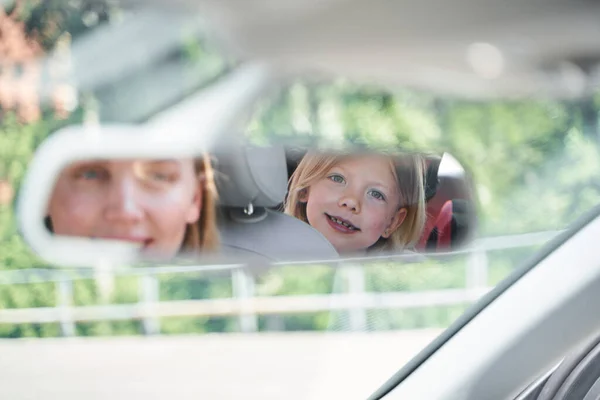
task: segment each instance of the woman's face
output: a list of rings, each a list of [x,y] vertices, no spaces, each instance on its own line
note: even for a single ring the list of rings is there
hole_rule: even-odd
[[[55,234],[120,240],[137,243],[143,246],[144,252],[163,257],[173,257],[178,251],[182,243],[187,225],[198,222],[202,201],[202,193],[192,158],[185,160],[145,160],[93,161],[76,163],[65,169],[59,177],[49,204],[48,212]]]
[[[310,186],[303,201],[307,201],[307,217],[309,224],[321,232],[334,246],[339,253],[361,252],[376,243],[381,237],[388,238],[403,222],[406,212],[405,208],[399,209],[400,197],[395,176],[390,161],[385,157],[365,155],[345,159],[330,169],[324,177]]]

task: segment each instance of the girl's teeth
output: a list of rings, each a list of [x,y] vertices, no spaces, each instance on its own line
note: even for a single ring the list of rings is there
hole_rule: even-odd
[[[338,219],[333,217],[330,217],[334,222],[352,230],[355,228],[349,225],[349,224]]]

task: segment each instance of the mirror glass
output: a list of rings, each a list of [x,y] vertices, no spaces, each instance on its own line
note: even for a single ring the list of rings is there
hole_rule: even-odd
[[[58,176],[48,204],[47,214],[44,223],[53,234],[97,239],[109,239],[132,243],[139,247],[141,252],[151,257],[171,258],[180,250],[196,250],[212,248],[216,238],[213,225],[204,223],[214,210],[213,188],[207,184],[205,161],[201,158],[195,159],[179,159],[150,160],[114,159],[86,160],[69,164]]]
[[[418,253],[455,251],[467,244],[475,227],[475,207],[468,176],[460,163],[449,154],[430,154],[411,152],[369,150],[331,150],[303,147],[259,146],[248,145],[218,150],[213,154],[194,158],[105,158],[77,160],[66,165],[56,178],[47,203],[43,225],[55,236],[126,242],[138,247],[142,259],[151,261],[216,255],[233,258],[269,260],[275,262]]]

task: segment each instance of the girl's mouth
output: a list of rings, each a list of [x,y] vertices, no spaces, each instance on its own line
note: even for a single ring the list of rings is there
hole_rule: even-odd
[[[342,218],[329,215],[329,214],[325,213],[329,223],[334,229],[343,233],[352,233],[360,231],[360,229],[348,221]]]

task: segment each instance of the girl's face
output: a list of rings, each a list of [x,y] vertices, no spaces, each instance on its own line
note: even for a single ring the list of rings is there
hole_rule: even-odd
[[[196,223],[199,219],[202,200],[200,185],[194,166],[194,160],[181,160],[96,161],[76,163],[65,169],[60,175],[51,198],[48,210],[55,234],[120,240],[138,243],[143,246],[144,251],[162,257],[172,257],[177,253],[182,243],[186,229],[186,224]]]
[[[329,170],[325,176],[310,186],[300,200],[307,202],[307,216],[309,224],[318,230],[332,243],[339,253],[349,253],[363,251],[377,242],[381,237],[388,238],[400,225],[405,217],[407,211],[403,208],[399,210],[400,198],[397,181],[389,159],[379,156],[365,155],[344,159]]]

